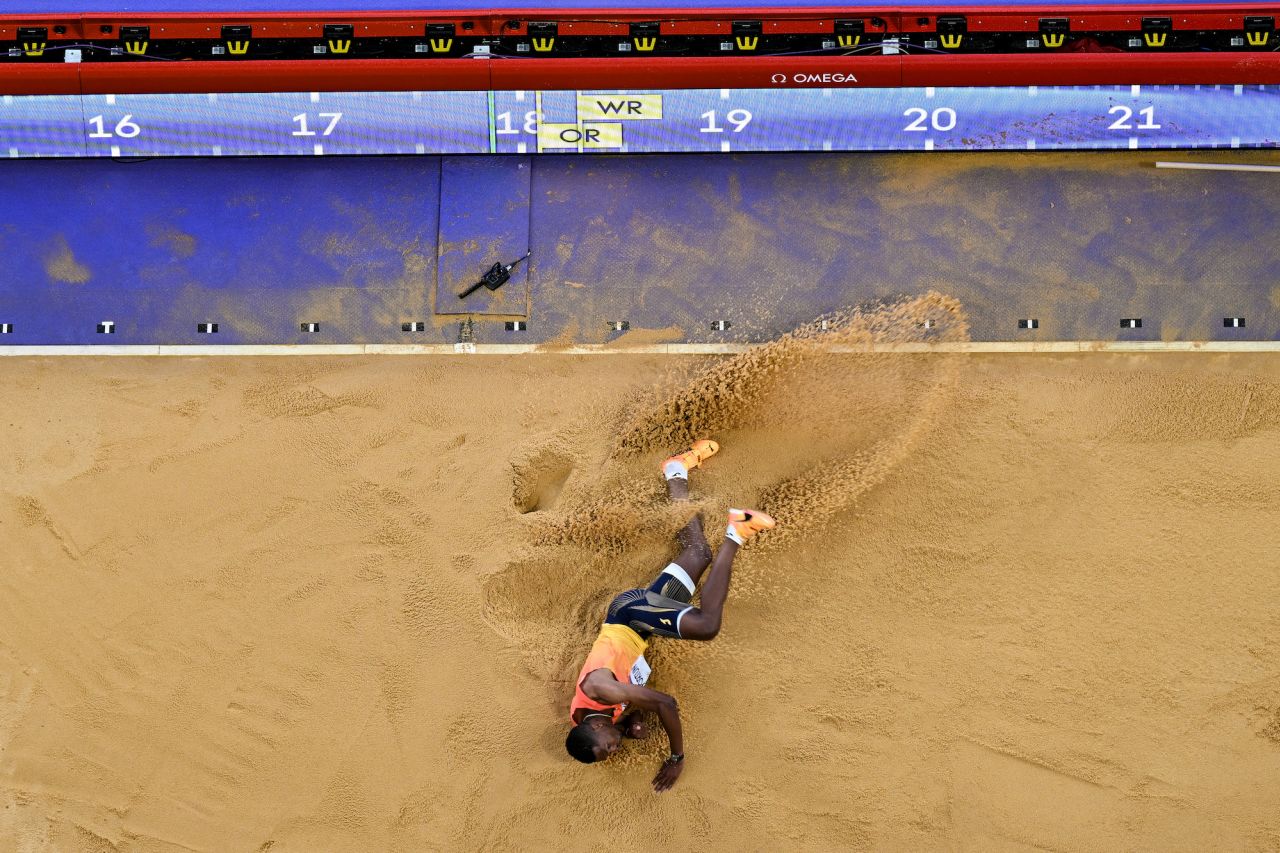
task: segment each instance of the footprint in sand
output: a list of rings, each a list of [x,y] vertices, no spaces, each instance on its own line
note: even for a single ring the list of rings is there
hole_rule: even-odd
[[[527,455],[512,462],[513,476],[513,504],[523,514],[549,510],[554,507],[564,486],[574,470],[573,459],[565,449],[552,445],[546,445],[532,451]]]

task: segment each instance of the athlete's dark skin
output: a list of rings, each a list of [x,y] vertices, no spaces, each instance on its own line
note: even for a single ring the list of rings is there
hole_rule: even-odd
[[[580,710],[576,722],[584,722],[592,728],[596,740],[593,750],[597,762],[606,758],[618,749],[624,735],[640,738],[648,735],[644,725],[637,717],[639,712],[649,711],[656,713],[668,737],[672,754],[683,755],[684,750],[680,717],[676,699],[670,695],[641,685],[622,684],[608,668],[592,670],[581,682],[582,691],[594,701],[607,705],[627,704],[629,713],[615,725],[609,716],[586,716],[590,711]],[[703,573],[711,567],[701,591],[700,606],[685,613],[680,622],[680,634],[682,639],[711,640],[718,634],[732,574],[732,563],[740,546],[726,538],[712,560],[712,553],[704,534],[700,517],[696,516],[678,533],[682,550],[674,561],[686,571],[696,587]],[[662,792],[672,787],[682,772],[684,761],[674,763],[664,762],[652,782],[655,791]],[[687,500],[689,492],[687,479],[674,478],[667,481],[669,495],[674,501]]]

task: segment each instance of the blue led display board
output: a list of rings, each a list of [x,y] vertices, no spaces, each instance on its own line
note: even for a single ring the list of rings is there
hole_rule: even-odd
[[[1280,134],[1280,91],[1264,86],[1177,86],[825,89],[716,89],[649,91],[344,92],[323,93],[6,96],[0,99],[0,157],[139,157],[295,155],[614,153],[1205,148],[1274,147]]]

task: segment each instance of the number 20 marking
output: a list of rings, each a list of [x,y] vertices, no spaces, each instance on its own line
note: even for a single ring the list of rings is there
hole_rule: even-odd
[[[931,126],[934,131],[951,131],[956,125],[957,117],[954,109],[947,107],[936,108],[931,114],[923,108],[913,107],[904,111],[903,116],[909,116],[916,114],[916,118],[905,127],[903,131],[927,132]]]
[[[308,129],[308,115],[304,113],[293,117],[293,121],[299,125],[299,129],[292,132],[293,136],[303,137],[316,136],[317,132]],[[332,134],[342,117],[343,113],[319,113],[318,116],[323,119],[331,119],[320,135],[326,137]]]
[[[1125,105],[1115,105],[1108,110],[1108,115],[1121,114],[1111,125],[1107,129],[1114,130],[1147,129],[1160,129],[1161,125],[1154,123],[1154,107],[1147,107],[1137,111],[1139,115],[1145,117],[1145,121],[1136,125],[1129,124],[1129,120],[1133,117],[1134,111]]]

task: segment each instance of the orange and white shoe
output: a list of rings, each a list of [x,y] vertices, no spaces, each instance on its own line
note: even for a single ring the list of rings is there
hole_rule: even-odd
[[[711,440],[703,439],[694,442],[690,449],[664,460],[661,467],[666,478],[686,476],[688,471],[699,466],[709,458],[718,452],[719,446],[717,442]]]
[[[759,532],[775,528],[777,523],[775,519],[765,513],[755,510],[730,509],[728,512],[729,522],[726,532],[726,537],[741,545]]]

